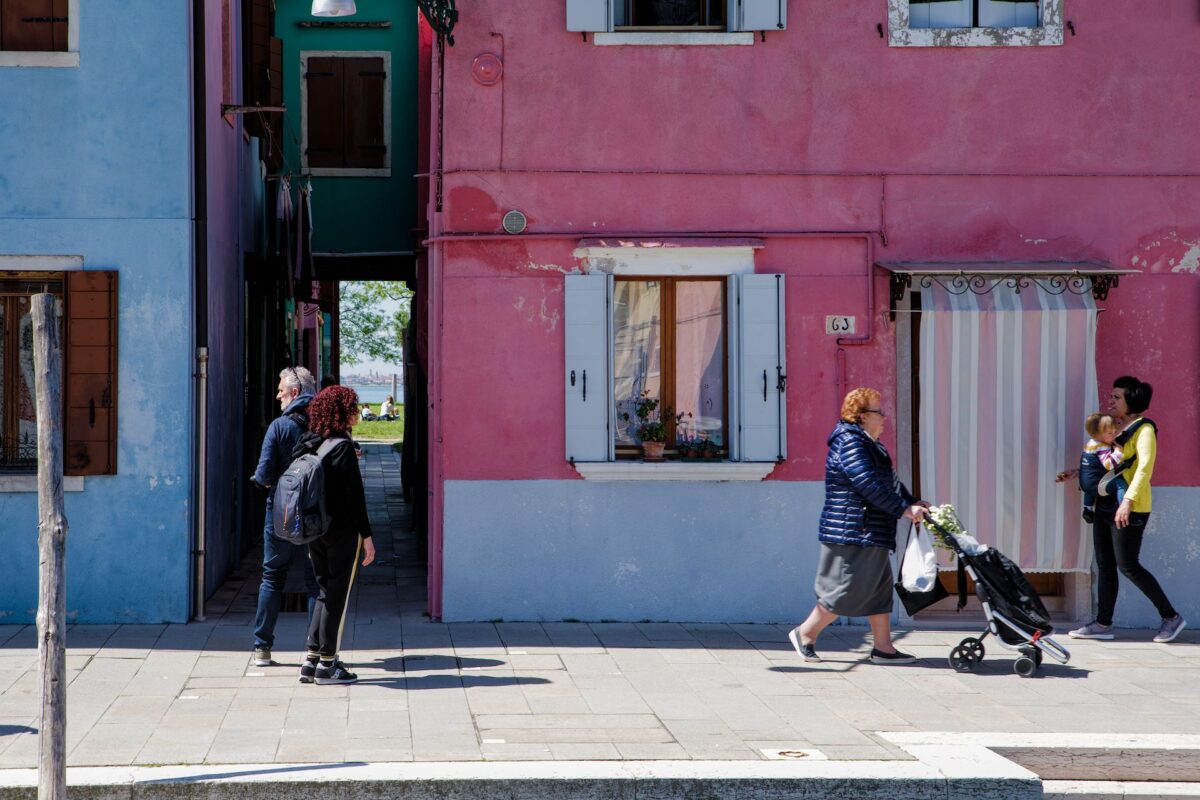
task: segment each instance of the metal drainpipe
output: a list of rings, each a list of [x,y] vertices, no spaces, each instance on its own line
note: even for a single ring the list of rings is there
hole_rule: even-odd
[[[197,500],[194,601],[194,621],[205,621],[206,528],[207,506],[205,499],[207,479],[207,398],[208,364],[208,347],[199,347],[197,357],[198,422],[197,429],[197,483],[198,487]]]
[[[206,28],[204,0],[192,0],[192,88],[193,238],[194,270],[193,277],[196,368],[196,448],[194,498],[195,506],[194,529],[192,533],[194,572],[192,607],[194,621],[204,621],[205,586],[207,447],[207,375],[208,371],[207,324],[208,301],[207,202],[206,60]]]

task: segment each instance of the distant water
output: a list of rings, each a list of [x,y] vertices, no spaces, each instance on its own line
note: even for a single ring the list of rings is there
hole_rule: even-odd
[[[392,392],[391,383],[383,384],[373,384],[369,385],[353,384],[345,384],[358,394],[360,402],[375,404],[382,403]],[[403,402],[403,385],[398,383],[397,387],[399,396],[393,399],[399,405]]]

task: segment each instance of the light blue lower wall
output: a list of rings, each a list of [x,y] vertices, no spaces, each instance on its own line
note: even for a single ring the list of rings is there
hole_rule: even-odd
[[[118,475],[85,478],[85,491],[65,494],[65,508],[69,526],[67,550],[67,608],[70,621],[85,623],[186,621],[188,617],[190,546],[189,538],[192,422],[191,407],[192,365],[190,226],[189,220],[0,220],[0,254],[83,255],[86,269],[116,269],[119,275]],[[34,621],[38,584],[37,493],[0,493],[0,622],[25,623]]]
[[[448,621],[489,620],[578,620],[738,622],[795,622],[807,615],[813,604],[812,586],[818,552],[816,529],[825,490],[821,482],[731,482],[447,481],[445,488],[444,547],[444,619]],[[1143,551],[1143,563],[1154,572],[1181,613],[1200,627],[1200,488],[1154,489],[1155,509]],[[1152,605],[1124,579],[1115,621],[1119,627],[1157,627],[1159,620]]]
[[[450,481],[445,484],[443,619],[448,620],[616,620],[620,621],[797,622],[813,605],[812,587],[818,548],[815,531],[825,491],[821,482],[727,482]]]
[[[1141,562],[1156,576],[1172,603],[1194,628],[1200,627],[1200,488],[1154,487],[1153,492],[1153,508],[1141,555]],[[1117,627],[1158,627],[1160,618],[1152,604],[1127,580],[1121,577],[1114,623]]]

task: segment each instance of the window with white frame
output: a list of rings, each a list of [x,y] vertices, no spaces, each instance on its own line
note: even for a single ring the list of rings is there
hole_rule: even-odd
[[[703,33],[766,32],[786,29],[787,0],[566,0],[567,31],[602,34],[619,33],[632,34],[643,33],[647,35],[640,38],[632,36],[596,40],[596,44],[611,43],[623,44],[704,43],[705,39],[687,39],[688,34]],[[718,38],[706,40],[715,43],[742,43]],[[676,34],[662,39],[655,35]],[[753,43],[753,37],[748,37],[744,43]]]
[[[0,0],[0,66],[47,67],[78,66],[78,32],[79,0]]]
[[[888,0],[889,24],[889,45],[896,46],[1016,46],[1063,44],[1063,0]]]
[[[595,272],[565,276],[565,332],[566,458],[573,463],[615,461],[641,455],[634,407],[642,396],[658,401],[666,425],[667,458],[677,458],[702,441],[711,443],[711,453],[729,461],[775,462],[786,458],[786,390],[783,275],[766,274],[690,275],[617,275]]]

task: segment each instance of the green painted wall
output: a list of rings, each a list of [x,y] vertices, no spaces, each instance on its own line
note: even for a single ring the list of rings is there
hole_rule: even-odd
[[[390,21],[389,29],[336,29],[300,28],[298,22],[317,19],[311,16],[311,0],[277,0],[275,36],[283,40],[285,121],[285,172],[299,173],[301,165],[301,51],[314,50],[342,51],[391,50],[391,177],[312,177],[315,252],[373,252],[414,250],[412,231],[416,218],[417,73],[417,5],[407,0],[357,0],[358,14],[343,21]]]

